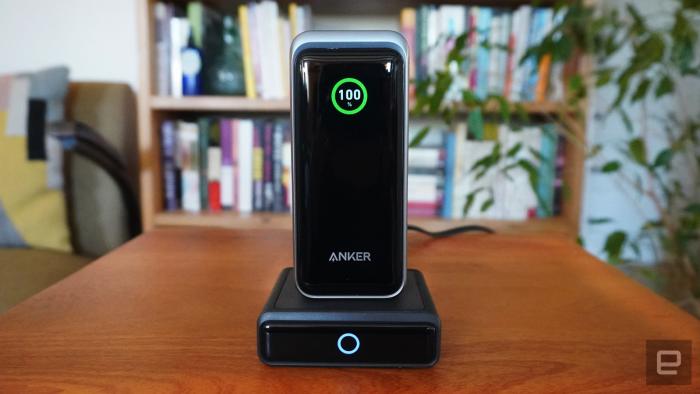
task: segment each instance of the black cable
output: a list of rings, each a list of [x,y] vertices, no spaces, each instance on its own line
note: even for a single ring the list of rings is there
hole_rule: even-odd
[[[440,238],[452,236],[461,233],[476,232],[487,233],[491,234],[496,232],[494,230],[488,227],[480,225],[466,225],[455,227],[440,231],[435,231],[435,232],[426,230],[416,225],[408,224],[407,230],[411,231],[415,231],[435,238]]]

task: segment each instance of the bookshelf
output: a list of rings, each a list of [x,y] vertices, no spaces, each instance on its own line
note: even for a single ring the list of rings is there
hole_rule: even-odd
[[[159,125],[163,119],[175,118],[184,114],[221,114],[247,116],[271,115],[276,116],[286,116],[289,112],[289,99],[269,100],[230,96],[163,97],[155,94],[155,20],[152,9],[157,0],[143,0],[138,2],[140,88],[138,94],[138,133],[140,168],[140,185],[142,217],[145,231],[162,226],[210,226],[243,229],[265,228],[291,229],[290,214],[270,213],[239,214],[234,212],[203,213],[168,212],[163,210],[160,159]],[[448,220],[437,218],[409,218],[409,222],[436,230],[467,223],[485,224],[503,232],[512,233],[544,232],[564,234],[575,238],[579,227],[584,156],[570,141],[566,144],[566,162],[562,178],[566,186],[561,216],[523,221],[463,220]],[[394,0],[383,2],[368,0],[356,0],[352,3],[344,2],[312,0],[298,3],[312,5],[315,23],[325,28],[342,19],[346,26],[358,25],[362,28],[384,28],[398,30],[399,11],[402,7],[417,6],[425,2],[409,0]],[[556,116],[561,113],[562,103],[550,101],[521,103],[527,113],[534,116],[543,115]],[[520,0],[490,1],[467,0],[459,1],[449,0],[426,3],[445,4],[482,5],[498,7],[514,7],[531,2]],[[233,11],[241,1],[203,1],[222,10]],[[579,133],[586,129],[584,121],[576,119]],[[286,6],[289,1],[279,1],[280,6]],[[364,18],[372,19],[372,24],[364,23]],[[499,109],[495,105],[489,109],[496,113]],[[174,3],[186,4],[187,1],[175,0]],[[587,67],[582,60],[578,67]]]

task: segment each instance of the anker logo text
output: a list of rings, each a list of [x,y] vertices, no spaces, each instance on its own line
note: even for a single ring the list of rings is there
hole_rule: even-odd
[[[328,261],[333,262],[371,262],[371,257],[370,252],[332,252],[330,256]]]

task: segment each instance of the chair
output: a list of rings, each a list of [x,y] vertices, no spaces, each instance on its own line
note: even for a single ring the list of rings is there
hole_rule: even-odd
[[[64,168],[65,189],[73,254],[26,248],[0,248],[0,313],[85,266],[91,261],[140,233],[141,228],[137,194],[138,154],[136,137],[136,106],[133,92],[129,86],[121,83],[71,83],[66,100],[66,118],[71,120],[49,128],[51,134],[60,140],[65,153]]]

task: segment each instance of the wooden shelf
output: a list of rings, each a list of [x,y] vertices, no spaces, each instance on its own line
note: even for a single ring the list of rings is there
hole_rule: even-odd
[[[138,112],[140,129],[138,133],[142,222],[146,231],[158,226],[211,226],[243,229],[262,228],[276,228],[291,229],[290,215],[265,213],[245,215],[229,212],[215,214],[207,213],[163,212],[162,182],[160,156],[160,125],[163,119],[171,119],[201,114],[219,114],[227,116],[289,116],[290,107],[289,98],[275,100],[251,99],[239,96],[205,96],[167,97],[155,95],[156,50],[154,46],[156,30],[153,7],[157,0],[138,1],[139,47],[139,66],[140,82]],[[581,202],[584,155],[570,142],[566,142],[563,181],[567,188],[569,197],[562,204],[562,217],[521,222],[501,221],[470,221],[417,218],[408,221],[431,230],[437,230],[468,223],[485,224],[501,232],[551,232],[568,234],[572,239],[576,236],[581,209]],[[389,0],[385,1],[363,0],[352,2],[310,0],[302,3],[311,5],[314,15],[335,17],[362,18],[366,16],[394,16],[398,22],[400,8],[413,7],[423,3],[417,0]],[[521,103],[526,113],[535,117],[544,116],[557,117],[565,106],[562,102],[544,101]],[[512,7],[521,4],[532,4],[529,0],[444,0],[438,4],[464,4]],[[232,13],[239,3],[228,0],[209,0],[205,2]],[[575,118],[579,131],[576,136],[584,138],[585,120],[584,116]],[[497,115],[500,109],[497,103],[491,103],[485,111],[489,114]],[[286,10],[289,0],[279,0],[282,8]],[[188,0],[173,0],[183,6]],[[551,4],[552,0],[545,0],[537,4]]]
[[[150,100],[150,108],[156,110],[185,111],[197,111],[204,112],[209,111],[224,112],[229,111],[234,112],[289,112],[290,106],[288,98],[275,100],[251,99],[245,97],[231,96],[203,96],[181,97],[174,97],[152,96]]]
[[[150,96],[150,108],[154,110],[167,111],[220,112],[290,112],[289,98],[272,100],[262,99],[249,99],[245,97],[231,96],[200,96],[178,97]],[[563,103],[551,101],[544,101],[540,102],[520,102],[526,113],[535,115],[542,114],[555,114],[563,108]],[[486,110],[492,113],[497,113],[500,109],[497,103],[489,103]]]
[[[234,229],[281,229],[292,230],[292,221],[289,213],[264,213],[242,214],[227,211],[215,213],[210,212],[192,213],[180,211],[176,212],[160,212],[155,215],[155,226],[195,226],[216,227]],[[501,233],[556,233],[568,236],[575,236],[576,230],[562,217],[543,219],[535,219],[524,221],[472,220],[448,220],[439,218],[409,217],[408,222],[422,227],[431,231],[437,231],[457,226],[469,224],[478,224],[487,226]]]

